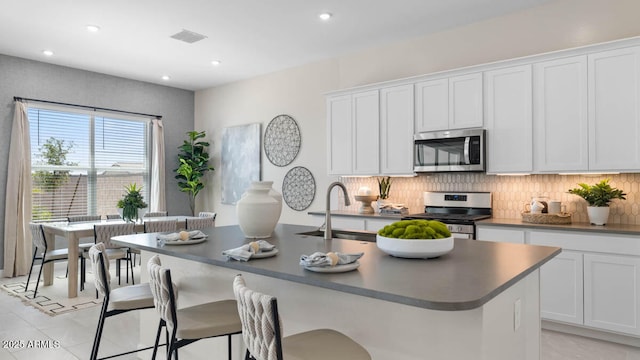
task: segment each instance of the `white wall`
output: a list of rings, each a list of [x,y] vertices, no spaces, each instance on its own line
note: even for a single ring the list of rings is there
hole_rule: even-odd
[[[636,19],[640,10],[640,0],[557,0],[536,8],[450,30],[384,46],[235,83],[196,92],[195,105],[195,129],[206,131],[213,144],[212,154],[214,167],[220,168],[221,133],[224,127],[260,122],[264,130],[271,119],[280,114],[290,114],[300,125],[302,137],[301,152],[291,165],[281,168],[271,165],[262,152],[262,179],[274,181],[274,189],[280,190],[285,173],[294,166],[305,166],[312,172],[316,181],[316,196],[310,208],[300,213],[284,206],[281,223],[311,224],[307,211],[324,209],[326,188],[335,178],[326,176],[326,142],[324,93],[338,89],[534,54],[640,35],[640,22]],[[210,184],[199,198],[199,208],[218,212],[217,222],[221,225],[237,223],[234,206],[220,204],[220,173],[217,169],[209,178]]]

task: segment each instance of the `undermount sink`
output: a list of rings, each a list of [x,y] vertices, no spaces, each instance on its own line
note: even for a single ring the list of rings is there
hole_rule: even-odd
[[[333,229],[331,233],[331,237],[340,239],[357,240],[362,241],[375,242],[377,233],[375,232],[344,230]],[[298,233],[298,235],[313,236],[324,237],[324,230],[315,230],[313,231]]]

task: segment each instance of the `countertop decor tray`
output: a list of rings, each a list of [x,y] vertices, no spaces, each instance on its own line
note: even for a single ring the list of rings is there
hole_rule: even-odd
[[[540,213],[522,212],[522,221],[524,222],[538,224],[572,224],[572,217],[571,213],[550,214],[544,213]]]

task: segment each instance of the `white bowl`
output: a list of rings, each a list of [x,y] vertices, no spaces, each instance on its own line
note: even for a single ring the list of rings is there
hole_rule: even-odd
[[[451,237],[440,239],[404,239],[390,238],[379,235],[377,235],[376,243],[379,249],[395,257],[410,258],[431,258],[440,256],[449,252],[453,249],[454,245],[453,237]]]

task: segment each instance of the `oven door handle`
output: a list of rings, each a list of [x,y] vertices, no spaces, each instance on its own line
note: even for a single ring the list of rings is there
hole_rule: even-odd
[[[467,136],[466,138],[465,136],[464,149],[464,163],[465,165],[469,165],[471,164],[470,159],[470,145],[471,137]]]

